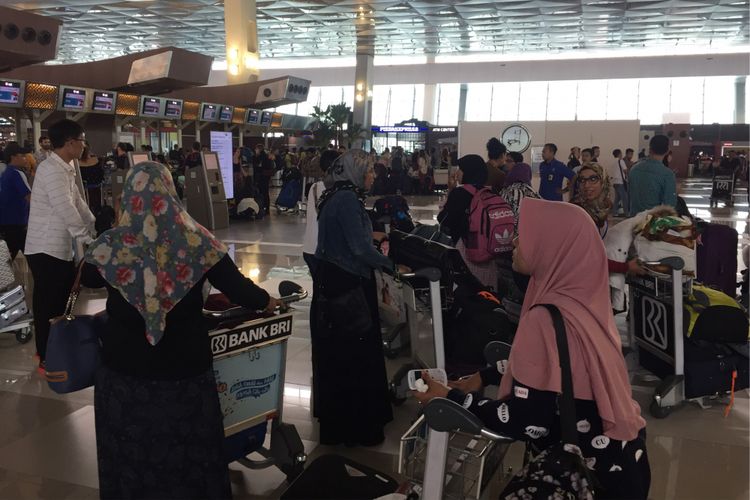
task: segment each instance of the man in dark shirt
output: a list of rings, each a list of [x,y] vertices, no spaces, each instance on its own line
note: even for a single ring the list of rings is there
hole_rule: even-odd
[[[557,147],[554,143],[546,143],[543,148],[542,155],[544,160],[540,165],[539,169],[540,175],[540,183],[539,194],[544,199],[552,201],[563,201],[562,192],[563,179],[567,178],[569,180],[575,176],[574,172],[561,162],[555,158]]]
[[[11,142],[6,146],[4,153],[7,166],[0,176],[0,234],[5,240],[13,260],[18,252],[23,250],[28,222],[30,206],[30,196],[31,190],[24,172],[27,167],[27,155],[30,151],[19,146],[18,142]]]

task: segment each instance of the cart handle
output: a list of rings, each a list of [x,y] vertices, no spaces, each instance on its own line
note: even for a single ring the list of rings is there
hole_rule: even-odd
[[[431,282],[436,282],[440,281],[441,277],[441,272],[439,269],[432,267],[427,267],[415,271],[410,273],[402,273],[394,272],[393,274],[395,278],[401,279],[422,278],[426,279]]]
[[[211,311],[203,308],[203,316],[209,318],[220,320],[228,320],[243,317],[256,312],[239,306],[220,311]],[[277,307],[274,311],[284,311],[289,304],[303,300],[309,296],[306,290],[291,282],[284,281],[279,286],[280,292],[284,290],[281,286],[287,283],[294,285],[294,293],[290,293],[279,298],[285,307]],[[291,287],[287,284],[288,288],[286,290],[291,291]]]
[[[484,427],[480,419],[476,416],[460,405],[446,398],[433,398],[424,408],[424,414],[427,425],[431,428],[439,432],[449,432],[458,431],[477,436],[481,436],[493,441],[509,443],[515,440],[509,437],[498,434]]]
[[[491,341],[485,347],[483,353],[484,357],[488,364],[494,366],[501,361],[507,361],[509,358],[511,350],[511,345],[502,341]]]
[[[671,268],[674,270],[680,270],[684,269],[685,265],[684,261],[682,258],[674,256],[669,256],[661,259],[657,261],[644,261],[640,262],[644,265],[651,266],[663,265]]]

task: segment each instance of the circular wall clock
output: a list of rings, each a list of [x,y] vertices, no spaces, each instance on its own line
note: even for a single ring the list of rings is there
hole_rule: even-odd
[[[507,147],[508,151],[521,153],[527,150],[531,143],[530,135],[527,129],[523,126],[519,124],[515,124],[507,127],[501,134],[501,142]]]

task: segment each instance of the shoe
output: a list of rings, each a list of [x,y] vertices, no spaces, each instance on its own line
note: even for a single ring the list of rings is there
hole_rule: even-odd
[[[37,371],[40,375],[45,376],[46,376],[46,366],[45,361],[40,361],[38,367],[37,366]]]

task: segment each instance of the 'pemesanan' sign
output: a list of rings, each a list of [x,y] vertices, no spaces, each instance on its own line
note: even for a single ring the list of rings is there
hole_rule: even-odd
[[[292,331],[292,319],[291,315],[286,315],[268,319],[257,324],[248,326],[244,326],[236,329],[210,335],[211,349],[214,357],[221,356],[231,353],[244,350],[263,343],[274,340],[278,340],[291,335]]]

